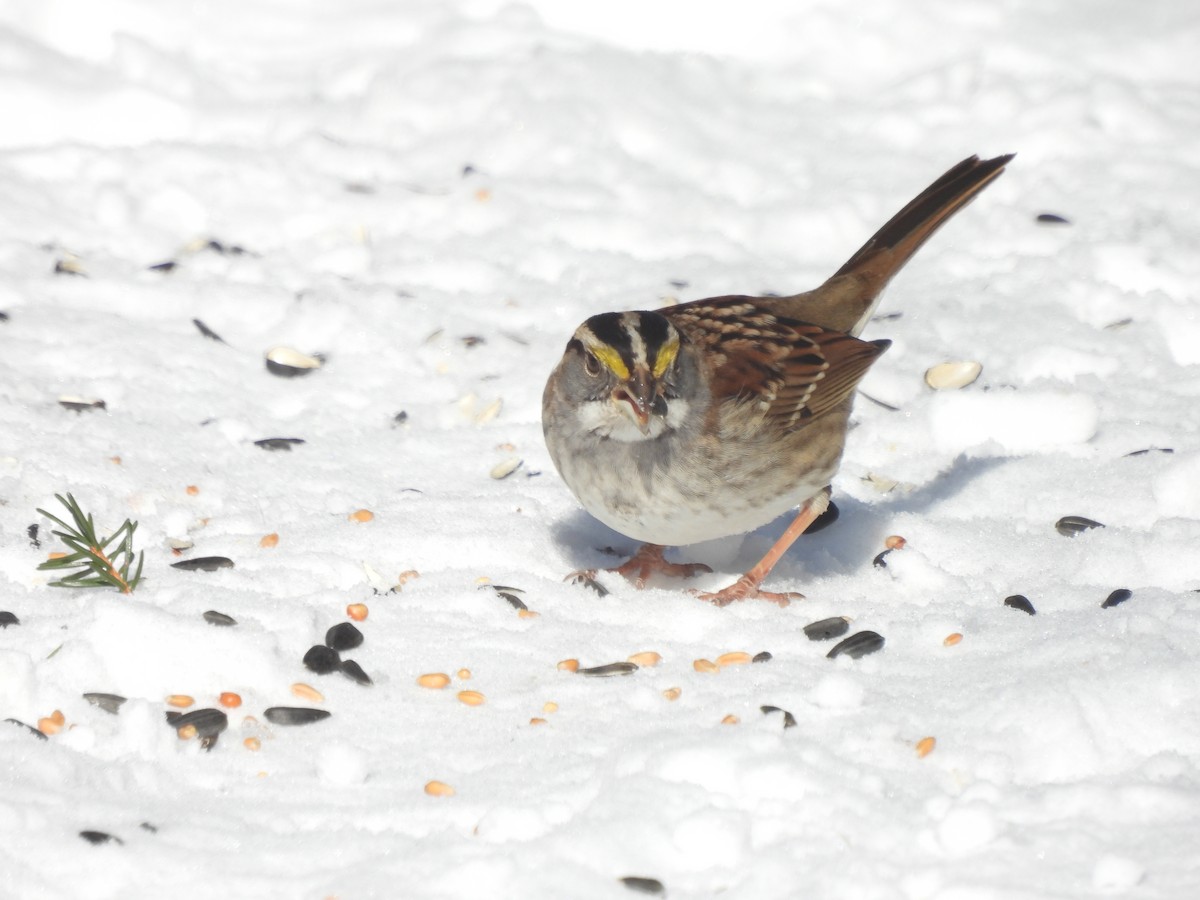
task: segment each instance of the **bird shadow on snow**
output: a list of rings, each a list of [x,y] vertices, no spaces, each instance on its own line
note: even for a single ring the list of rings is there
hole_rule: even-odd
[[[882,538],[887,531],[887,523],[898,514],[924,514],[971,486],[981,475],[1006,463],[1005,457],[972,458],[961,455],[926,483],[906,492],[882,495],[878,502],[868,503],[833,492],[839,515],[835,523],[817,532],[801,536],[776,567],[776,573],[809,578],[847,575],[868,565],[883,548]],[[623,563],[640,544],[600,523],[580,508],[551,527],[554,539],[560,546],[569,569],[611,568]],[[707,563],[718,573],[742,573],[757,563],[788,526],[795,514],[790,513],[752,532],[668,551],[670,561]],[[682,582],[667,578],[654,578],[652,587],[676,587]]]

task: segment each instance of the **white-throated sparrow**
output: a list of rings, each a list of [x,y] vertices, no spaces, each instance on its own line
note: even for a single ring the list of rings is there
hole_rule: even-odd
[[[576,330],[546,386],[543,399],[543,428],[549,452],[563,479],[589,513],[618,532],[645,543],[632,559],[615,569],[641,586],[652,571],[689,576],[708,567],[666,563],[662,549],[752,531],[799,505],[799,515],[762,560],[727,589],[699,595],[719,605],[755,596],[785,604],[793,595],[760,591],[760,584],[789,546],[828,506],[829,486],[841,459],[856,385],[891,342],[858,340],[885,285],[934,231],[1001,174],[1012,155],[982,161],[973,156],[950,169],[892,218],[830,278],[814,290],[786,297],[722,296],[649,311],[611,312],[592,316]]]

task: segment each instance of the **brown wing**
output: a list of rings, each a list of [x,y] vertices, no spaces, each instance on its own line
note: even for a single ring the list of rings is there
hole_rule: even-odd
[[[891,342],[865,342],[844,333],[773,315],[761,298],[733,296],[697,301],[661,310],[689,340],[707,348],[712,368],[713,399],[758,403],[765,419],[773,420],[782,428],[793,428],[836,407],[851,394],[872,363]]]

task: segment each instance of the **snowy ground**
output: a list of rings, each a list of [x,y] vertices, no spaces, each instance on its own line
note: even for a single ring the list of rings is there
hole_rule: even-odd
[[[1188,898],[1200,896],[1200,593],[1200,257],[1196,252],[1200,102],[1195,62],[1200,20],[1181,2],[851,3],[629,3],[382,2],[11,0],[0,9],[0,507],[0,607],[20,620],[0,631],[0,714],[32,725],[60,710],[66,726],[44,741],[18,726],[0,726],[0,897],[25,898],[628,897],[627,875],[657,880],[670,898]],[[770,582],[809,597],[783,610],[761,603],[716,610],[671,587],[640,592],[611,577],[605,598],[561,579],[633,546],[584,515],[552,470],[540,433],[541,386],[574,326],[590,313],[732,292],[791,291],[816,285],[909,197],[963,156],[1020,152],[1007,174],[928,245],[893,286],[865,337],[895,340],[862,389],[900,411],[861,400],[836,494],[841,521],[795,545]],[[135,518],[147,576],[137,592],[55,590],[37,566],[57,545],[38,509],[69,489],[108,531]],[[355,602],[370,607],[354,657],[376,683],[307,672],[300,659]],[[211,752],[165,724],[168,694],[215,708],[223,691],[243,699]],[[785,523],[685,551],[719,570],[700,584],[718,588],[754,561]],[[834,661],[801,628],[834,615],[886,637],[882,652]],[[328,355],[324,369],[291,381],[267,373],[262,354],[277,344]],[[961,392],[932,393],[921,378],[931,364],[978,359],[983,377]],[[645,650],[663,659],[626,677],[585,678],[556,663],[611,664]],[[265,721],[270,706],[323,707],[332,718],[297,728]],[[698,673],[692,661],[766,650],[771,661]],[[234,569],[181,572],[171,562],[217,554]],[[1053,527],[1066,514],[1106,524],[1069,539]],[[85,691],[128,697],[116,716],[84,701]],[[523,589],[524,618],[482,580]],[[909,540],[881,569],[870,564],[891,533]],[[103,399],[106,410],[67,411],[60,396]],[[254,445],[272,436],[305,440],[288,453]],[[1020,592],[1038,609],[1033,618],[1002,603]],[[449,674],[442,691],[417,686],[421,673]],[[293,697],[297,681],[323,692],[322,703]],[[207,624],[207,609],[235,617],[234,628]],[[1133,590],[1125,604],[1099,607],[1115,588]],[[512,458],[523,464],[503,481],[489,473]]]

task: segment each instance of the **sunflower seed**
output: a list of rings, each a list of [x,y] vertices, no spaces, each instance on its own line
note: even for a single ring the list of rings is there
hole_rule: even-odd
[[[1132,598],[1132,590],[1122,588],[1112,591],[1105,601],[1101,604],[1101,608],[1109,608],[1117,606]]]
[[[1022,611],[1030,615],[1035,615],[1036,611],[1031,602],[1023,595],[1018,594],[1007,597],[1004,601],[1004,605],[1011,608]]]
[[[835,645],[827,654],[827,658],[832,659],[844,654],[854,659],[879,651],[884,645],[885,641],[883,637],[874,631],[863,631],[854,634]]]
[[[39,531],[39,525],[35,523],[27,527],[26,532],[30,542],[30,545],[35,549],[42,547],[38,537]]]
[[[1044,212],[1037,215],[1035,221],[1040,224],[1057,225],[1067,225],[1071,224],[1069,220],[1063,216],[1055,213]]]
[[[797,723],[792,713],[772,705],[764,705],[759,707],[763,714],[769,714],[780,711],[783,715],[783,725],[784,729],[795,727]]]
[[[1126,457],[1134,457],[1146,455],[1152,453],[1172,454],[1175,452],[1173,448],[1167,448],[1152,447],[1130,452],[1123,455]]]
[[[1055,523],[1056,530],[1064,536],[1073,537],[1082,532],[1092,529],[1105,527],[1102,523],[1080,516],[1069,515],[1061,518]]]
[[[121,706],[126,702],[126,698],[115,694],[99,692],[89,692],[82,695],[84,699],[108,713],[115,715],[119,713]]]
[[[830,640],[844,635],[849,630],[849,619],[838,616],[817,621],[805,626],[803,630],[809,640],[816,641]]]
[[[661,881],[653,878],[638,876],[626,876],[619,879],[624,886],[633,891],[644,894],[661,895],[665,893],[665,888]]]
[[[753,656],[752,661],[754,663],[763,663],[773,660],[773,655],[767,651],[761,651]]]
[[[324,365],[325,357],[320,354],[308,355],[289,347],[283,346],[278,346],[269,350],[265,356],[266,368],[270,373],[280,377],[291,378],[307,375]]]
[[[172,711],[166,711],[166,717],[168,722],[178,733],[189,726],[195,730],[195,734],[199,737],[201,746],[207,750],[216,744],[218,736],[228,727],[228,717],[223,711],[211,708],[202,708],[182,714]]]
[[[155,271],[167,273],[171,272],[178,267],[178,263],[174,260],[166,260],[166,261],[150,265],[147,268],[148,271]]]
[[[524,461],[519,458],[515,457],[511,457],[494,466],[489,473],[491,478],[497,480],[503,480],[515,472],[521,466]]]
[[[98,409],[103,410],[107,409],[105,400],[93,398],[87,398],[71,395],[63,395],[58,398],[58,403],[64,408],[73,411],[80,412]]]
[[[608,589],[602,585],[599,581],[590,575],[581,572],[571,576],[568,576],[573,583],[593,590],[598,596],[602,597],[606,596],[610,593]]]
[[[314,723],[331,717],[331,713],[326,710],[308,708],[288,707],[272,707],[266,709],[263,714],[267,721],[279,725],[302,725]]]
[[[361,631],[354,625],[348,622],[342,622],[328,629],[325,636],[325,645],[331,649],[339,652],[356,648],[363,643],[364,637]]]
[[[208,610],[203,613],[203,618],[210,624],[215,626],[226,627],[237,625],[236,619],[226,614],[213,610]]]
[[[340,671],[345,675],[361,685],[369,685],[374,684],[372,680],[357,662],[353,660],[344,660],[340,666]]]
[[[6,628],[11,625],[19,625],[20,623],[18,618],[14,613],[7,611],[0,611],[0,628]]]
[[[293,447],[302,445],[307,442],[303,439],[292,437],[276,437],[257,440],[252,443],[265,450],[272,451],[291,451]]]
[[[305,654],[302,661],[305,667],[318,674],[328,674],[338,669],[341,664],[340,656],[337,651],[323,645],[314,645]]]
[[[639,667],[634,663],[623,661],[587,668],[581,668],[577,670],[577,674],[594,677],[607,677],[623,675],[627,675],[637,671]]]
[[[831,499],[825,511],[813,521],[805,531],[804,535],[811,535],[823,530],[836,522],[840,516],[840,511],[835,503]]]
[[[3,720],[5,723],[9,723],[25,729],[34,736],[43,741],[48,740],[47,735],[42,732],[38,729],[23,722],[15,718],[10,717]]]
[[[79,836],[90,843],[96,845],[112,842],[122,846],[124,842],[121,839],[113,835],[104,832],[93,830],[85,830],[79,832]]]
[[[872,563],[873,567],[880,568],[888,568],[886,558],[892,551],[891,547],[882,551],[873,558]]]
[[[216,332],[211,329],[203,322],[197,318],[192,320],[193,323],[203,336],[220,343],[226,343]]]
[[[220,569],[234,567],[233,561],[228,558],[219,556],[212,556],[208,557],[200,557],[184,560],[171,564],[172,568],[187,571],[216,571]]]

